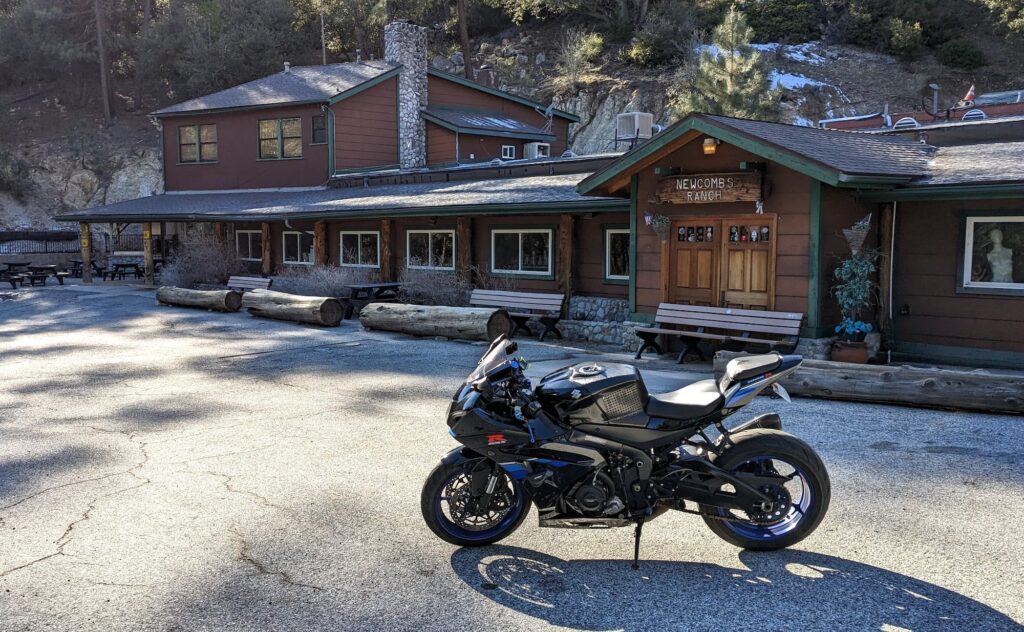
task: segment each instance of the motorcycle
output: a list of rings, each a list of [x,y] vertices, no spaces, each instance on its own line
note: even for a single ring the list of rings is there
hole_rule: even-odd
[[[460,546],[483,546],[499,541],[516,530],[536,504],[541,527],[586,528],[635,527],[633,567],[637,567],[643,525],[670,510],[700,515],[712,532],[733,545],[752,550],[772,550],[790,546],[809,536],[823,520],[830,501],[830,481],[822,460],[805,442],[783,431],[779,415],[770,412],[728,428],[724,422],[766,389],[789,402],[779,381],[799,368],[801,356],[773,353],[730,360],[722,378],[698,381],[672,392],[650,395],[638,370],[629,364],[582,363],[557,370],[541,378],[535,389],[525,376],[526,360],[514,356],[518,345],[503,336],[495,339],[452,399],[447,416],[450,435],[462,445],[449,452],[428,476],[421,494],[421,509],[427,525],[439,538]]]

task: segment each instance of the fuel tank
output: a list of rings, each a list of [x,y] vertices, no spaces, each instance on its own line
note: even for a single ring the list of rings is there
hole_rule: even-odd
[[[572,425],[583,424],[604,424],[645,427],[649,419],[643,410],[648,398],[648,393],[638,370],[631,365],[614,363],[600,364],[589,362],[566,367],[544,376],[537,385],[535,394],[545,410]]]

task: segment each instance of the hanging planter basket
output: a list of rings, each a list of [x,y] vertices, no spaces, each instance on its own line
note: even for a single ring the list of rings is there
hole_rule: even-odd
[[[850,228],[841,230],[853,254],[856,255],[861,251],[867,235],[870,230],[871,213],[859,221]]]
[[[671,222],[667,216],[652,214],[647,214],[645,217],[645,222],[655,233],[661,241],[667,241],[671,227]]]

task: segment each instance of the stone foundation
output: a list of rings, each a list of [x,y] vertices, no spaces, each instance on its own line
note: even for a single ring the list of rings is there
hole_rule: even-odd
[[[623,299],[583,296],[572,296],[570,300],[568,314],[569,319],[580,321],[623,322],[628,319],[629,311],[628,301]]]

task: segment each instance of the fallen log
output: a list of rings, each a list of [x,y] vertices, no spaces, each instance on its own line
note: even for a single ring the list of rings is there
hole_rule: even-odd
[[[202,308],[225,312],[238,312],[242,303],[241,293],[230,290],[216,290],[210,291],[181,288],[170,286],[159,287],[156,293],[157,301],[162,304],[170,305]]]
[[[796,372],[780,382],[793,395],[820,398],[959,410],[974,410],[997,413],[1024,414],[1024,376],[993,372],[981,369],[945,369],[899,365],[870,365],[805,359]],[[717,376],[722,374],[728,361],[747,354],[719,350],[714,356],[714,370]]]
[[[314,297],[264,290],[256,290],[245,293],[242,299],[242,306],[247,308],[251,315],[280,320],[286,320],[332,327],[339,326],[343,315],[343,307],[339,299],[328,297]]]
[[[502,334],[509,335],[512,330],[512,323],[507,311],[502,309],[415,305],[398,303],[372,303],[362,308],[359,318],[364,328],[395,331],[420,336],[441,336],[458,339],[468,339],[490,341]]]

